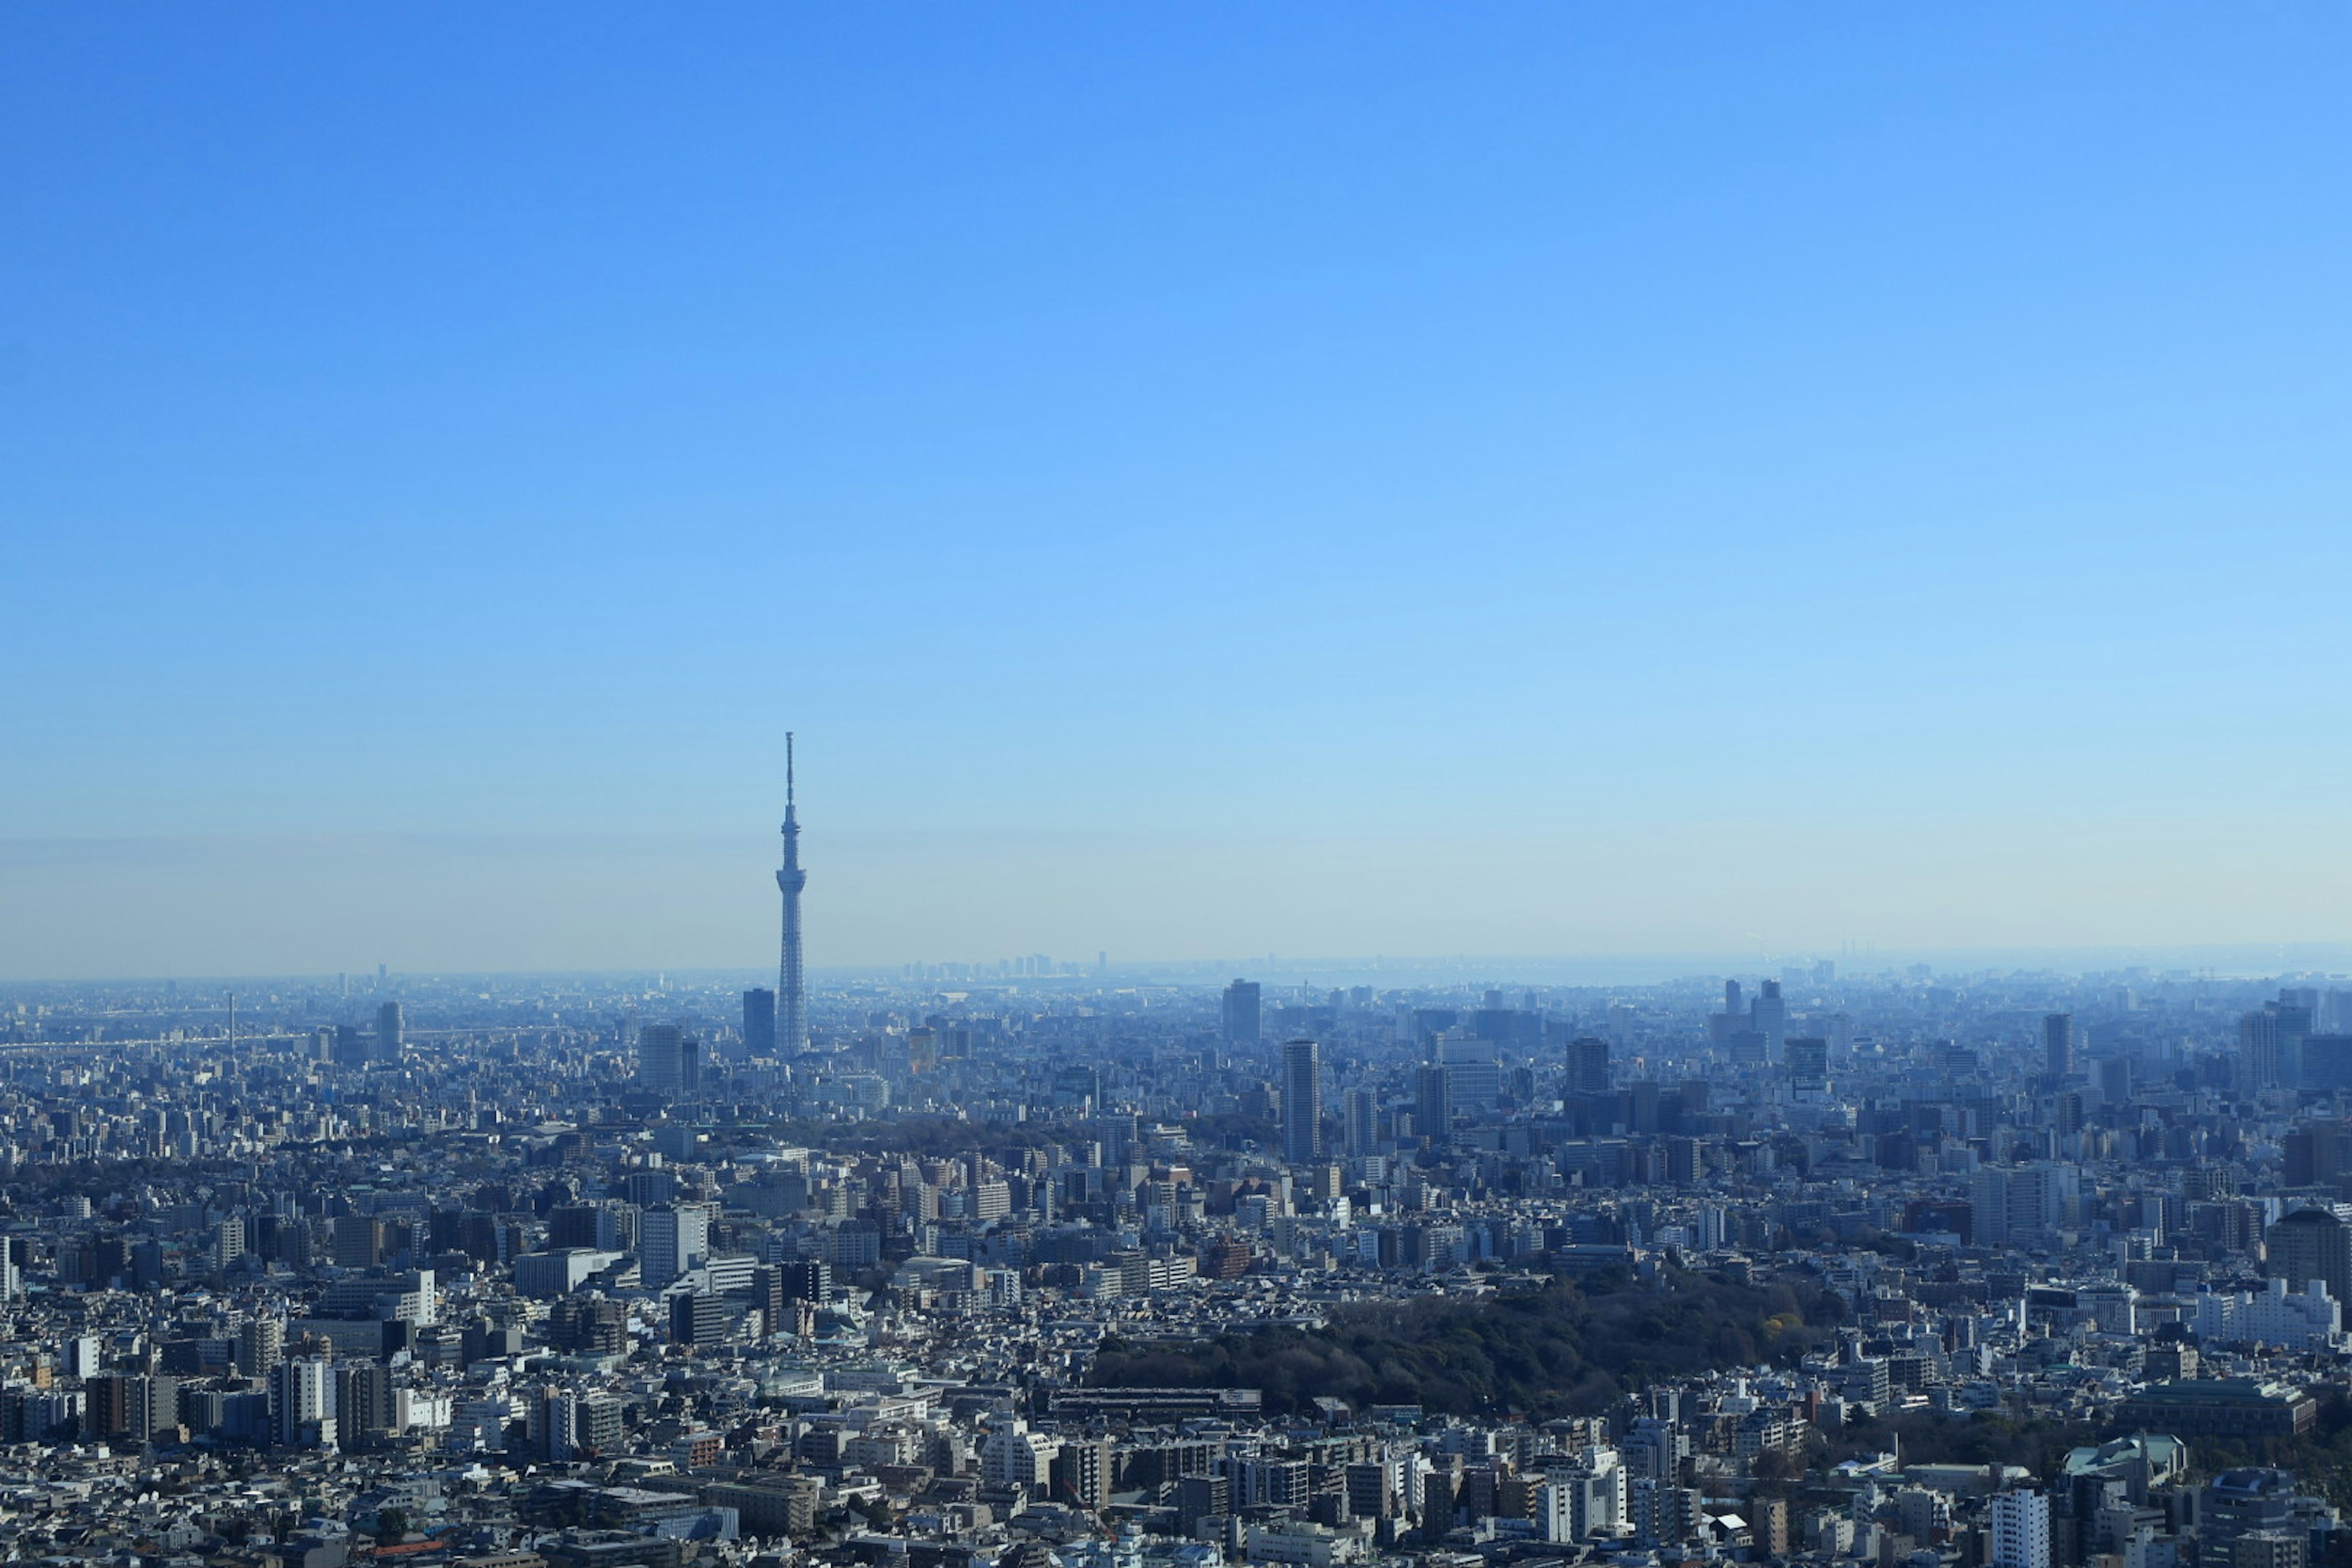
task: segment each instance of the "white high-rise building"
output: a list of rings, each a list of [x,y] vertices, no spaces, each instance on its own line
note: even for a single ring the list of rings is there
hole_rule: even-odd
[[[1547,1541],[1557,1542],[1588,1542],[1615,1538],[1628,1522],[1628,1476],[1615,1447],[1590,1447],[1580,1451],[1571,1462],[1548,1469],[1549,1480],[1538,1489],[1538,1508]]]
[[[1992,1500],[1990,1511],[1991,1568],[2051,1568],[2050,1503],[2047,1495],[2034,1490],[2012,1489],[1998,1493]]]
[[[269,1373],[271,1437],[278,1446],[334,1447],[339,1440],[333,1363],[317,1360],[292,1360],[279,1363]]]
[[[660,1205],[643,1211],[639,1220],[638,1254],[642,1286],[657,1290],[692,1268],[703,1266],[709,1259],[709,1212],[698,1204]]]

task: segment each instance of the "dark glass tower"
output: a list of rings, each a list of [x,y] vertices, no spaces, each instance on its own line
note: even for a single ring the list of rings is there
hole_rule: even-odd
[[[1284,1158],[1290,1164],[1310,1163],[1322,1158],[1320,1044],[1308,1038],[1290,1041],[1283,1048],[1282,1103]]]

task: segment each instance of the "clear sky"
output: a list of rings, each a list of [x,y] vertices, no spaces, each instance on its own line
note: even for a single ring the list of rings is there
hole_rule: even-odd
[[[8,6],[0,28],[0,976],[772,963],[783,730],[801,733],[813,964],[1055,954],[1563,952],[2339,940],[2352,933],[2352,11],[2331,5],[1348,5]]]

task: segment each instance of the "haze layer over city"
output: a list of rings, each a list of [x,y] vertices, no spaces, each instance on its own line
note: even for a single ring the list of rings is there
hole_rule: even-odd
[[[166,10],[21,5],[0,16],[0,178],[12,200],[0,378],[0,1562],[114,1568],[2352,1568],[2352,945],[2345,203],[2349,17],[2333,8],[1479,6],[315,9],[226,5]]]

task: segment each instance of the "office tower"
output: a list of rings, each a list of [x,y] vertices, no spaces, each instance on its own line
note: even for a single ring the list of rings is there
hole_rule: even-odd
[[[778,1016],[776,993],[771,989],[755,987],[742,994],[742,1032],[747,1056],[758,1057],[773,1055],[776,1047]]]
[[[1476,1117],[1494,1112],[1499,1104],[1502,1077],[1492,1042],[1450,1034],[1438,1041],[1437,1057],[1447,1076],[1449,1109],[1456,1113]]]
[[[343,1024],[335,1026],[330,1058],[337,1067],[364,1067],[370,1059],[370,1044],[357,1025]]]
[[[1414,1128],[1417,1133],[1442,1142],[1447,1137],[1453,1117],[1449,1079],[1444,1067],[1436,1063],[1423,1063],[1416,1068]]]
[[[689,1093],[698,1085],[698,1042],[686,1035],[677,1025],[645,1025],[639,1030],[637,1079],[645,1087],[667,1093]]]
[[[1608,1093],[1611,1086],[1611,1046],[1605,1039],[1587,1036],[1572,1039],[1567,1047],[1566,1092],[1570,1095],[1595,1096]]]
[[[1101,1105],[1100,1069],[1092,1064],[1077,1063],[1055,1068],[1052,1079],[1052,1096],[1055,1106],[1084,1109],[1089,1112]]]
[[[1283,1048],[1282,1105],[1284,1158],[1291,1165],[1316,1162],[1322,1154],[1320,1043],[1308,1038],[1289,1041]]]
[[[268,1378],[271,1437],[276,1446],[332,1447],[338,1440],[332,1363],[321,1360],[284,1361],[272,1369]]]
[[[2320,1280],[2337,1303],[2352,1305],[2352,1230],[2329,1208],[2306,1208],[2292,1211],[2269,1227],[2263,1237],[2270,1275],[2286,1279],[2290,1290],[2301,1291],[2314,1279]]]
[[[379,1266],[384,1259],[385,1233],[383,1222],[371,1216],[356,1215],[343,1215],[333,1220],[332,1258],[337,1267],[351,1269],[365,1269]]]
[[[803,964],[802,895],[807,879],[799,859],[793,733],[787,732],[787,806],[782,826],[783,864],[775,875],[782,900],[782,950],[777,1000],[779,1047],[785,1056],[803,1055],[810,1047]]]
[[[688,1294],[671,1298],[668,1326],[671,1342],[700,1352],[710,1350],[725,1342],[733,1321],[724,1300],[712,1295]]]
[[[1359,1087],[1346,1089],[1341,1096],[1343,1151],[1349,1158],[1360,1158],[1377,1152],[1379,1145],[1379,1095],[1371,1088]]]
[[[1257,1044],[1262,1038],[1261,984],[1236,978],[1229,984],[1223,995],[1222,1030],[1223,1042],[1230,1046]]]
[[[665,1205],[646,1209],[640,1216],[638,1251],[641,1282],[646,1289],[660,1289],[688,1270],[703,1265],[708,1259],[709,1212],[698,1205]]]
[[[395,1000],[383,1003],[379,1008],[376,1044],[376,1056],[380,1061],[399,1062],[404,1047],[404,1021],[402,1004]]]
[[[2338,1033],[2315,1033],[2305,1037],[2300,1045],[2301,1071],[2299,1087],[2343,1091],[2352,1089],[2352,1035]]]
[[[2118,1056],[2095,1059],[2092,1075],[2102,1102],[2111,1108],[2128,1106],[2133,1097],[2131,1058]]]
[[[2013,1489],[1996,1494],[1990,1508],[1991,1568],[2051,1568],[2050,1499],[2039,1491]]]
[[[789,1260],[776,1266],[784,1300],[823,1302],[832,1289],[832,1272],[829,1264],[810,1260]]]
[[[2074,1072],[2074,1027],[2071,1015],[2053,1013],[2044,1016],[2042,1027],[2046,1074],[2054,1081],[2064,1079]]]
[[[1826,1092],[1828,1085],[1828,1041],[1822,1037],[1801,1037],[1787,1040],[1784,1054],[1790,1085],[1793,1093],[1800,1095],[1818,1095]]]
[[[2299,1005],[2276,1002],[2242,1016],[2239,1089],[2257,1091],[2269,1089],[2299,1087],[2303,1079],[2304,1044],[2312,1032],[2312,1010]]]
[[[2352,1126],[2342,1122],[2323,1122],[2305,1125],[2285,1134],[2281,1140],[2284,1156],[2283,1181],[2289,1188],[2337,1184],[2352,1170]]]
[[[1998,1246],[2039,1241],[2066,1223],[2067,1210],[2079,1194],[2079,1170],[2072,1164],[2038,1162],[2021,1166],[1983,1165],[1971,1175],[1969,1199],[1972,1239],[1979,1245]]]
[[[1787,1008],[1779,979],[1769,979],[1760,982],[1759,994],[1751,1009],[1751,1028],[1764,1037],[1768,1054],[1778,1054],[1786,1037]]]

